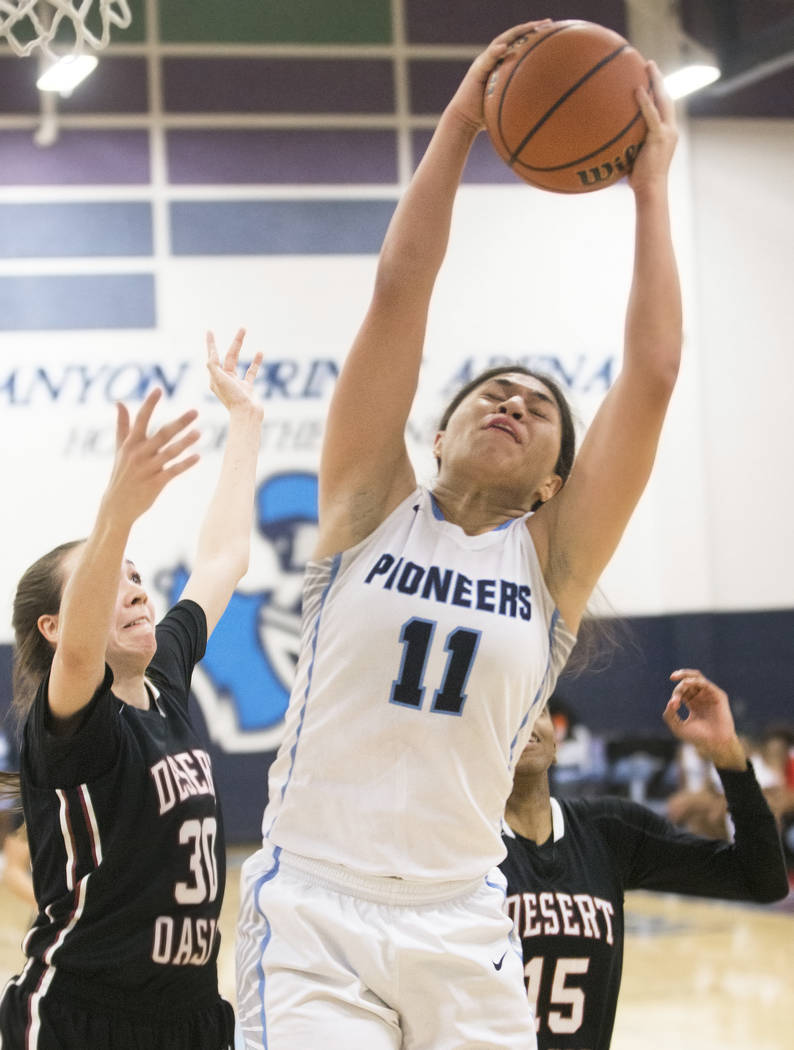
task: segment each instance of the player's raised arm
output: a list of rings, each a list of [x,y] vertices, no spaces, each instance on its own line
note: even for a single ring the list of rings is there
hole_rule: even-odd
[[[664,417],[678,372],[682,338],[681,298],[670,228],[668,200],[668,172],[677,137],[673,104],[665,90],[657,67],[649,63],[654,99],[641,87],[637,95],[648,126],[648,135],[630,177],[636,208],[634,271],[626,318],[623,368],[588,430],[566,486],[532,520],[530,528],[546,567],[546,580],[566,622],[575,631],[593,587],[617,545],[650,474]]]
[[[446,251],[454,198],[472,142],[483,126],[483,90],[489,73],[510,42],[537,23],[528,23],[501,34],[474,61],[441,118],[425,154],[394,213],[381,249],[371,302],[337,382],[328,417],[320,471],[320,532],[317,554],[324,555],[346,549],[371,532],[412,489],[416,480],[405,448],[404,431],[416,389],[425,336],[427,314],[434,283]]]
[[[148,436],[147,430],[154,408],[161,395],[159,388],[148,395],[131,424],[126,406],[118,405],[117,450],[111,477],[102,499],[94,526],[86,542],[75,549],[73,570],[65,587],[59,614],[40,616],[39,629],[55,649],[49,684],[49,706],[56,718],[67,719],[87,704],[104,677],[105,657],[118,591],[126,544],[132,525],[153,503],[167,483],[199,461],[197,455],[182,455],[198,439],[198,431],[188,428],[198,414],[192,409]]]
[[[229,426],[219,478],[201,526],[193,571],[181,596],[196,602],[205,611],[208,637],[223,613],[236,586],[248,568],[257,460],[260,442],[263,408],[254,391],[253,385],[263,354],[257,353],[243,378],[238,377],[237,368],[245,332],[239,329],[221,364],[212,332],[207,334],[207,362],[211,389],[229,412]]]

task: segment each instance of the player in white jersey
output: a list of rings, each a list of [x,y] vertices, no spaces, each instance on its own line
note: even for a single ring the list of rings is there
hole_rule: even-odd
[[[461,392],[444,415],[434,446],[440,470],[432,494],[417,485],[403,436],[418,378],[430,295],[447,246],[453,201],[468,151],[483,125],[482,100],[486,77],[510,44],[540,23],[529,23],[502,34],[475,60],[449,105],[391,223],[381,252],[372,302],[338,381],[328,419],[320,471],[319,541],[305,585],[302,648],[282,746],[271,770],[262,849],[244,864],[238,950],[238,1012],[246,1047],[273,1050],[524,1050],[534,1044],[534,1026],[523,989],[521,959],[502,908],[504,883],[492,867],[503,857],[499,822],[517,757],[570,649],[586,602],[647,481],[681,353],[680,299],[667,209],[667,174],[676,138],[673,110],[655,66],[648,67],[656,101],[637,93],[650,132],[630,180],[636,203],[636,251],[622,371],[604,402],[573,465],[573,430],[564,397],[553,383],[517,366],[483,374]]]

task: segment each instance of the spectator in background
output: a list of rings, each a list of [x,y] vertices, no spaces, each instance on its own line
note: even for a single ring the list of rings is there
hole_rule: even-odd
[[[713,765],[704,759],[690,742],[684,741],[679,746],[676,762],[680,787],[667,800],[667,816],[671,822],[693,834],[715,839],[727,839],[730,833],[726,801],[720,780]]]
[[[548,709],[552,720],[557,751],[557,759],[553,772],[552,779],[555,790],[562,794],[567,794],[582,786],[584,782],[590,779],[594,771],[594,738],[588,727],[582,722],[569,702],[560,693],[554,692],[548,702]]]
[[[759,770],[758,778],[769,806],[778,821],[790,870],[794,871],[794,730],[786,726],[769,727],[762,733],[758,747],[751,755],[754,766]]]
[[[548,706],[554,728],[557,751],[557,767],[571,767],[581,770],[586,770],[589,764],[592,733],[580,719],[569,703],[556,691],[549,700]]]
[[[715,838],[731,838],[732,829],[727,805],[720,780],[713,766],[702,758],[691,744],[684,742],[680,747],[677,762],[681,787],[667,800],[667,815],[672,822],[693,833]],[[784,835],[794,823],[794,763],[790,757],[794,748],[794,731],[784,726],[768,727],[756,742],[749,738],[744,739],[745,750],[752,762],[758,784]]]
[[[783,789],[790,785],[789,780],[789,753],[794,741],[794,734],[787,728],[780,726],[766,728],[761,735],[757,745],[752,748],[751,756],[759,783],[763,789]]]
[[[32,907],[35,903],[26,830],[23,823],[20,828],[20,818],[12,798],[0,796],[0,882]],[[18,765],[7,735],[4,731],[0,730],[0,769],[7,770],[16,769]]]

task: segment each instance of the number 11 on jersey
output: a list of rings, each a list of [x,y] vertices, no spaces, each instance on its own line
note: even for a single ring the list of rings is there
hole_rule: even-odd
[[[424,684],[426,666],[437,624],[435,621],[412,617],[402,625],[399,639],[403,646],[402,661],[398,676],[392,684],[390,702],[419,709],[422,705],[426,688]],[[448,657],[441,684],[435,691],[430,711],[456,715],[461,715],[466,696],[465,689],[473,665],[482,632],[456,627],[448,634],[444,647]]]

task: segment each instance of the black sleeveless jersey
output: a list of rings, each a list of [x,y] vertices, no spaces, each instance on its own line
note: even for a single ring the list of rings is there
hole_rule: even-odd
[[[624,890],[643,889],[768,902],[786,896],[788,885],[777,827],[749,764],[746,772],[720,773],[735,829],[734,843],[708,840],[685,833],[643,806],[617,798],[552,800],[553,836],[541,846],[506,829],[503,838],[508,854],[500,866],[507,879],[507,906],[522,944],[528,997],[535,1008],[539,1050],[607,1050],[610,1044],[620,987],[624,938]]]
[[[50,732],[46,680],[42,683],[25,727],[21,759],[22,794],[39,913],[22,946],[39,977],[32,996],[64,994],[88,1004],[107,999],[143,1014],[161,1007],[165,998],[181,1006],[217,1000],[218,919],[225,885],[225,850],[220,809],[216,800],[210,761],[189,721],[188,706],[191,673],[206,648],[206,621],[202,608],[187,600],[175,606],[157,627],[157,652],[147,672],[151,709],[143,711],[121,702],[113,693],[111,669],[85,711],[79,730],[66,737]]]

